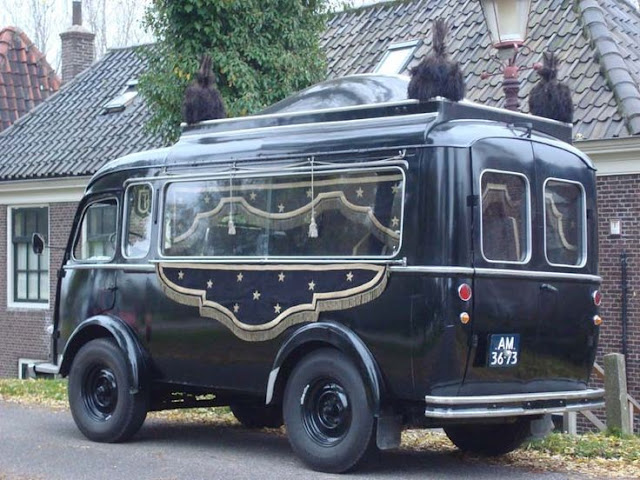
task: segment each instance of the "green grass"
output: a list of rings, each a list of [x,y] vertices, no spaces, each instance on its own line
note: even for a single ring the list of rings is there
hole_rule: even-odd
[[[565,457],[589,459],[599,458],[604,459],[617,459],[635,462],[640,460],[640,438],[636,435],[618,435],[611,433],[590,433],[576,436],[554,433],[544,439],[532,441],[526,448],[552,455],[561,455]]]
[[[17,379],[0,379],[0,400],[16,401],[22,403],[40,404],[50,406],[62,407],[67,405],[67,384],[66,380],[36,379],[21,380]]]

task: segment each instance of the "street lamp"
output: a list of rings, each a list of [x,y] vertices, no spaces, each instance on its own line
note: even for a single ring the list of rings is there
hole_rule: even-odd
[[[518,95],[519,90],[518,69],[516,62],[519,49],[523,46],[527,31],[527,26],[531,4],[531,0],[480,0],[484,16],[492,41],[494,48],[498,49],[498,55],[503,61],[503,87],[506,97],[505,108],[517,111],[519,106]],[[483,73],[483,78],[489,76]]]

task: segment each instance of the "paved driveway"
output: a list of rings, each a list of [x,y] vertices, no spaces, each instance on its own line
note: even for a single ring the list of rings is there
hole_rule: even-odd
[[[293,455],[286,438],[258,431],[249,431],[238,427],[184,424],[155,419],[148,420],[131,442],[124,444],[98,444],[86,440],[76,428],[69,412],[22,406],[0,402],[0,480],[115,480],[224,479],[295,480],[323,478],[360,479],[396,478],[411,479],[531,479],[555,480],[580,477],[569,477],[565,474],[540,474],[506,467],[461,461],[453,455],[441,452],[419,453],[405,451],[385,452],[352,475],[326,475],[307,470]]]

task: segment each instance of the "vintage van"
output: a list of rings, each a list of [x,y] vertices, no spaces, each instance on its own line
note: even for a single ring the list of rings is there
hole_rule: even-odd
[[[128,439],[140,428],[149,410],[228,404],[240,422],[250,427],[286,425],[292,449],[311,468],[338,473],[354,467],[370,449],[397,447],[403,426],[442,427],[458,448],[490,455],[513,451],[531,434],[548,432],[549,414],[600,407],[603,391],[586,388],[596,352],[600,322],[595,172],[591,161],[571,145],[571,125],[465,102],[406,100],[407,78],[366,74],[326,82],[271,107],[261,115],[205,122],[186,128],[174,147],[135,154],[109,163],[93,176],[78,210],[59,275],[53,337],[54,369],[68,378],[69,402],[76,425],[90,440],[112,442]]]

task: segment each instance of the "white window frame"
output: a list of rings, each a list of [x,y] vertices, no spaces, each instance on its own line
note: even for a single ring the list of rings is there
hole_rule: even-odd
[[[50,234],[51,226],[50,218],[51,206],[48,204],[23,204],[21,205],[15,205],[7,206],[7,277],[7,308],[18,310],[22,309],[35,310],[49,310],[51,307],[51,271],[50,252],[49,248],[45,248],[41,255],[47,255],[49,268],[48,277],[49,292],[47,302],[23,302],[14,300],[14,257],[13,234],[13,220],[14,210],[33,208],[47,208],[48,231],[46,232],[47,240],[51,238]]]
[[[544,255],[547,262],[550,266],[578,269],[582,268],[586,265],[588,257],[587,213],[586,202],[586,192],[584,186],[581,182],[577,181],[553,177],[548,177],[543,184],[543,211],[544,227],[543,231],[544,239]],[[558,183],[563,183],[578,186],[581,193],[581,200],[582,206],[581,210],[582,218],[580,241],[581,241],[581,256],[579,264],[563,264],[551,262],[548,257],[547,246],[547,207],[546,196],[548,185],[551,181]]]
[[[413,41],[403,42],[390,45],[385,52],[382,58],[376,66],[373,73],[390,74],[399,74],[404,70],[410,62],[417,48],[419,41],[415,40]],[[395,71],[385,71],[386,64],[393,53],[404,50],[407,50],[405,58],[400,67]]]
[[[529,263],[532,257],[532,192],[529,178],[524,174],[520,172],[511,171],[496,169],[484,169],[479,176],[479,201],[480,207],[479,211],[480,243],[482,257],[485,262],[496,264],[503,264],[524,265]],[[522,261],[495,260],[487,258],[484,251],[483,211],[482,196],[482,179],[485,173],[494,173],[519,177],[524,178],[526,189],[526,215],[525,219],[526,225],[526,254]]]

